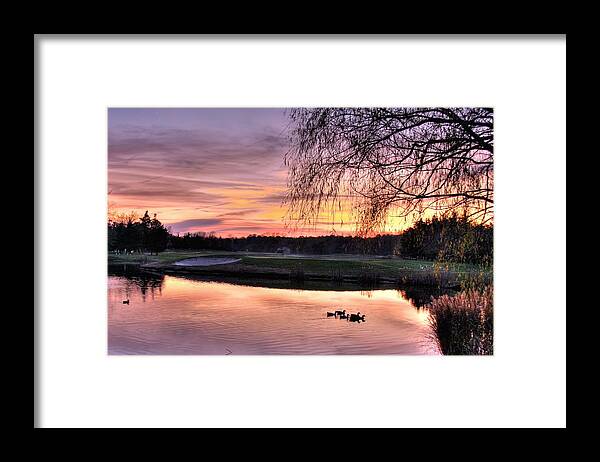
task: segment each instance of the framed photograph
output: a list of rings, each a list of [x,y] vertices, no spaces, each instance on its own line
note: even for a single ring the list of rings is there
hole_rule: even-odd
[[[407,36],[363,37],[43,36],[35,36],[37,205],[39,297],[35,312],[36,427],[566,427],[566,257],[564,219],[566,208],[566,37]],[[349,413],[348,399],[362,404]]]
[[[124,354],[371,355],[404,354],[493,355],[493,110],[489,108],[108,108],[108,354]]]

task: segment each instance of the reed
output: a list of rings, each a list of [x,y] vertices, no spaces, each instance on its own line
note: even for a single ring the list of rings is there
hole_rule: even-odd
[[[448,271],[443,271],[438,270],[434,271],[408,271],[396,278],[399,287],[412,287],[417,286],[422,287],[445,288],[460,288],[460,282],[458,276]]]
[[[479,270],[478,272],[466,273],[459,277],[460,286],[461,290],[466,291],[477,291],[482,292],[484,291],[493,284],[493,275],[492,271]]]
[[[432,337],[442,354],[447,355],[493,355],[493,291],[492,286],[488,286],[481,290],[466,290],[453,296],[445,295],[434,299],[429,305],[428,320]]]
[[[369,267],[363,266],[360,270],[357,276],[358,283],[365,284],[375,286],[379,284],[381,280],[381,275],[377,272],[373,272]]]
[[[344,280],[344,275],[341,269],[337,268],[332,268],[331,271],[331,280],[334,282],[343,282]]]
[[[289,275],[289,279],[292,281],[296,281],[296,282],[305,280],[305,273],[303,268],[299,266],[290,270]]]

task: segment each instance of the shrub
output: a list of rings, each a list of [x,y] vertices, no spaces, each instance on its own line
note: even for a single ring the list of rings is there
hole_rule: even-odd
[[[467,290],[453,296],[444,295],[433,300],[429,306],[428,320],[432,333],[432,337],[443,355],[493,355],[493,288],[489,286],[482,290]]]

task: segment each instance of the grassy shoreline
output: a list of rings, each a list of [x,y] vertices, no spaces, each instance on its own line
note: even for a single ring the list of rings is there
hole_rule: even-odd
[[[428,307],[428,321],[431,331],[431,337],[435,342],[440,352],[445,355],[493,355],[493,288],[490,286],[477,290],[468,289],[455,295],[443,295],[432,300]]]
[[[460,288],[461,281],[474,275],[483,275],[491,279],[491,272],[482,270],[478,265],[464,264],[453,264],[441,265],[430,261],[355,255],[284,256],[280,254],[211,251],[193,252],[178,252],[164,252],[158,255],[146,255],[142,254],[122,255],[108,254],[108,264],[121,264],[138,265],[140,269],[168,274],[224,276],[246,278],[281,279],[297,281],[329,281],[343,283],[366,285],[421,286],[425,287]],[[186,267],[174,265],[175,262],[188,258],[201,256],[222,257],[234,257],[242,259],[239,263],[202,267]]]

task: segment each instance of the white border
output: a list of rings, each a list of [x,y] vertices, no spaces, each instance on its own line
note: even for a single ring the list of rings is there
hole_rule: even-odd
[[[284,426],[495,427],[520,426],[563,427],[566,421],[565,244],[566,43],[564,37],[537,39],[485,39],[403,38],[276,40],[177,38],[146,39],[37,37],[39,87],[39,256],[40,390],[39,427],[145,427]],[[490,358],[392,357],[110,357],[106,355],[105,219],[106,204],[106,108],[112,106],[215,107],[362,106],[448,105],[453,106],[486,105],[495,107],[496,183],[495,275],[496,291],[496,355]],[[356,403],[331,397],[338,390],[362,396]],[[65,234],[64,227],[78,229]]]

